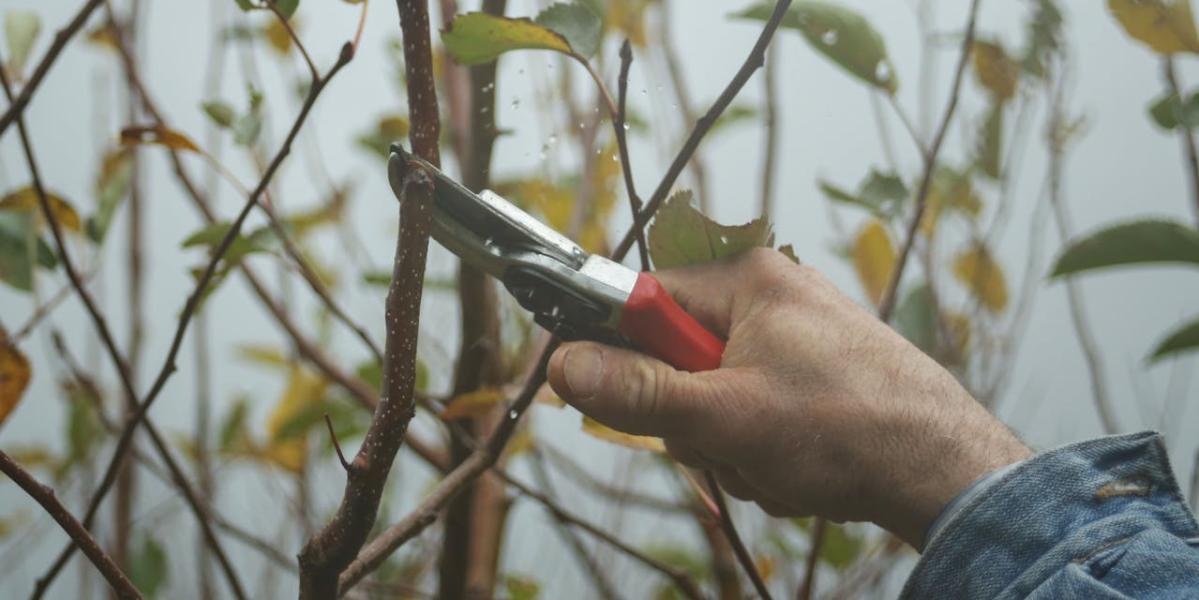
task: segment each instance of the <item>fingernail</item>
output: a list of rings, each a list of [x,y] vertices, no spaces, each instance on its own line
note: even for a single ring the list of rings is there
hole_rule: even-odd
[[[598,390],[604,371],[604,361],[602,351],[589,345],[578,347],[570,348],[564,358],[563,367],[566,382],[570,390],[572,398],[578,400],[586,400],[592,398]]]

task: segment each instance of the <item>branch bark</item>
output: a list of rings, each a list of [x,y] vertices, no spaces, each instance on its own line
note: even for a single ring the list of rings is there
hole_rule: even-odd
[[[637,194],[634,183],[631,160],[627,140],[626,110],[628,79],[632,60],[632,53],[630,41],[625,38],[620,50],[620,57],[621,61],[618,82],[618,110],[613,120],[614,132],[618,145],[623,175],[632,216],[636,217],[642,206],[642,200]],[[649,271],[650,267],[644,231],[643,229],[636,232],[636,242],[642,271]]]
[[[104,0],[88,0],[80,9],[68,24],[57,32],[53,42],[27,82],[22,88],[15,100],[10,98],[10,104],[8,108],[0,118],[0,137],[7,129],[22,113],[40,84],[42,80],[69,41],[83,26],[92,12],[102,4]]]
[[[738,534],[722,490],[713,472],[707,469],[703,475],[719,511],[719,518],[724,534],[732,546],[738,561],[760,597],[764,600],[772,600],[771,595],[755,565],[752,557]]]
[[[0,469],[30,496],[42,506],[46,511],[64,530],[71,537],[73,545],[79,547],[105,578],[120,598],[140,599],[141,595],[112,559],[99,545],[86,529],[58,500],[53,489],[38,482],[16,462],[4,452],[0,450]]]
[[[363,442],[348,471],[343,500],[330,522],[306,542],[300,553],[300,598],[336,598],[341,571],[355,558],[374,523],[386,479],[416,408],[414,400],[416,345],[431,217],[433,185],[430,175],[414,167],[403,175],[400,209],[400,225],[390,289],[386,301],[386,329],[381,398]],[[433,165],[439,165],[438,137],[440,129],[434,81],[427,5],[423,2],[398,0],[408,85],[408,93],[412,126],[410,137],[413,152]]]

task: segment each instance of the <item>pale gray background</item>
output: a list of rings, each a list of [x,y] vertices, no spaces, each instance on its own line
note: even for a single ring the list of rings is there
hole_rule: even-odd
[[[1178,140],[1152,126],[1143,109],[1162,89],[1158,58],[1125,36],[1100,2],[1066,2],[1068,41],[1078,59],[1073,108],[1091,124],[1068,161],[1066,192],[1080,231],[1133,216],[1160,215],[1194,221]],[[817,177],[853,186],[870,165],[885,165],[867,90],[811,51],[795,32],[783,30],[778,37],[782,142],[775,219],[779,241],[794,243],[800,256],[861,298],[852,270],[832,253],[833,236]],[[1124,430],[1167,427],[1172,461],[1185,486],[1198,443],[1192,356],[1145,369],[1141,362],[1162,334],[1198,312],[1199,276],[1194,270],[1145,268],[1084,278],[1082,286]],[[405,110],[404,97],[394,84],[384,42],[399,33],[394,2],[374,0],[360,54],[322,96],[295,152],[275,179],[284,206],[310,205],[321,198],[307,166],[321,159],[336,181],[354,181],[354,217],[377,266],[390,263],[397,211],[379,162],[356,149],[351,139],[383,113]],[[123,122],[120,73],[112,57],[78,42],[70,44],[26,112],[46,183],[89,213],[97,153]],[[1000,414],[1038,448],[1083,439],[1101,433],[1061,285],[1044,283]],[[199,105],[214,12],[238,19],[232,1],[147,3],[142,72],[172,124],[201,141],[207,124]],[[192,282],[185,268],[201,264],[201,252],[179,250],[179,241],[200,223],[158,152],[147,150],[148,336],[141,388],[156,371]],[[577,163],[570,151],[554,152],[552,139],[568,125],[539,118],[532,83],[560,64],[541,53],[525,52],[504,58],[497,96],[498,125],[514,131],[497,142],[494,172],[498,178],[539,171],[568,175]],[[706,105],[724,87],[758,35],[758,25],[725,18],[745,3],[675,2],[674,37],[696,102]],[[759,125],[728,130],[704,146],[716,219],[742,222],[756,215],[762,141]],[[302,539],[279,505],[291,492],[290,480],[281,473],[232,467],[220,470],[222,510],[293,553]],[[633,65],[630,102],[658,128],[631,139],[639,190],[651,190],[681,137],[662,65],[639,58]],[[532,574],[545,585],[546,597],[565,597],[584,582],[539,508],[519,502],[503,561],[504,570]],[[0,431],[2,448],[38,441],[61,446],[64,414],[53,353],[44,329],[23,345],[34,364],[34,379],[21,406]],[[0,545],[0,554],[18,562],[0,585],[0,597],[23,597],[66,538],[13,485],[0,483],[0,515],[27,512],[37,534],[11,537]],[[138,522],[171,546],[171,597],[193,596],[194,523],[174,493],[144,477]],[[538,438],[566,449],[600,476],[667,493],[663,480],[626,476],[633,455],[577,433],[577,412],[534,407]],[[919,44],[913,2],[844,1],[866,13],[885,38],[902,82],[899,97],[910,113],[917,115]],[[238,281],[231,279],[210,302],[213,347],[219,356],[242,342],[281,343],[278,330]],[[1044,178],[1041,111],[1015,192],[1013,220],[997,252],[1014,287],[1024,263],[1030,211]],[[693,524],[630,512],[621,515],[561,481],[572,507],[639,544],[698,539]],[[337,1],[307,0],[300,8],[301,34],[319,66],[330,65],[357,23],[358,9]],[[290,82],[303,74],[301,63],[263,51],[254,59],[269,106],[268,148],[272,151],[297,110]],[[279,377],[228,359],[217,359],[213,385],[220,413],[238,392],[251,394],[258,428],[281,389]],[[424,302],[422,349],[435,367],[434,384],[444,387],[456,338],[456,310],[446,295],[431,295]],[[194,408],[191,341],[187,341],[176,373],[152,413],[164,430],[190,432]],[[121,338],[125,331],[123,220],[116,225],[104,259],[112,273],[95,287]],[[79,304],[73,298],[51,318],[77,352],[114,378]],[[1014,46],[1020,41],[1026,2],[985,1],[980,28]],[[262,580],[259,556],[228,540],[242,578],[261,596],[293,595],[295,579]],[[77,10],[77,1],[4,0],[3,7],[37,10],[45,27],[31,63],[41,56],[53,30]],[[604,549],[599,551],[623,589],[636,598],[657,585],[658,577]],[[961,121],[947,139],[945,156],[954,161],[966,156],[962,126],[979,119],[986,104],[972,79],[966,82]],[[400,464],[392,520],[432,481],[426,469],[407,457]],[[14,130],[0,140],[0,189],[26,185],[28,176]],[[345,303],[358,320],[378,329],[382,299],[379,289],[352,285]],[[312,492],[319,511],[331,510],[341,495],[340,471],[325,463]],[[222,97],[239,107],[245,102],[242,63],[235,49],[227,57]],[[0,312],[9,328],[23,322],[33,306],[28,297],[0,287]],[[937,31],[960,31],[967,2],[936,1]],[[956,59],[951,49],[936,62],[934,110],[939,115]],[[885,112],[910,181],[920,163],[896,120]],[[352,365],[365,356],[358,343],[339,330],[332,353]],[[737,515],[750,539],[770,523],[744,505]],[[79,558],[55,587],[56,598],[76,594]],[[226,149],[225,158],[246,181],[254,180],[239,150]],[[433,272],[451,273],[454,259],[437,247],[430,258]],[[757,103],[763,88],[760,74],[748,83],[738,102]],[[299,283],[291,296],[305,316],[315,305]],[[231,215],[241,201],[224,186],[220,214]],[[1184,80],[1199,81],[1194,58],[1179,61]],[[535,14],[534,1],[513,1],[508,14]],[[43,295],[57,290],[64,278],[57,274],[38,282]],[[615,46],[608,46],[607,76],[614,81]],[[1173,372],[1174,409],[1162,414]],[[862,215],[845,210],[841,218],[855,227]],[[612,231],[623,231],[628,217],[620,211]],[[551,145],[551,164],[540,160],[540,148]],[[205,167],[193,158],[187,163],[198,176]],[[1058,247],[1051,228],[1047,247]]]

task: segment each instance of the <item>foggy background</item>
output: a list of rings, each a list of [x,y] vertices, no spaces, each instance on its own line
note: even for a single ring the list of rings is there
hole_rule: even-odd
[[[1071,106],[1089,125],[1068,156],[1064,189],[1079,234],[1122,219],[1159,215],[1194,223],[1178,138],[1153,126],[1144,109],[1165,88],[1158,57],[1126,36],[1101,2],[1064,2],[1067,41],[1077,62]],[[864,298],[851,266],[835,255],[827,201],[815,185],[819,177],[852,189],[871,166],[886,167],[868,89],[808,47],[796,31],[781,29],[777,36],[780,143],[774,221],[778,243],[793,243],[802,260],[820,269],[856,298]],[[1199,443],[1195,354],[1148,367],[1143,360],[1163,335],[1199,310],[1199,272],[1180,268],[1141,267],[1086,276],[1079,280],[1123,430],[1164,429],[1175,471],[1186,489]],[[381,163],[353,142],[384,113],[407,112],[385,46],[400,34],[394,2],[374,0],[359,53],[319,99],[293,153],[276,176],[276,196],[284,208],[311,206],[325,196],[308,170],[320,161],[337,182],[353,182],[352,215],[377,268],[388,267],[394,248],[397,209]],[[125,124],[122,75],[113,56],[75,39],[50,72],[25,113],[46,184],[87,213],[93,208],[91,188],[100,152]],[[1063,284],[1040,279],[1041,287],[999,415],[1036,448],[1047,448],[1101,434],[1084,363],[1070,321]],[[204,73],[215,24],[244,19],[231,0],[196,1],[148,2],[141,28],[141,73],[172,126],[205,144]],[[137,387],[144,392],[160,365],[193,280],[187,270],[205,262],[204,251],[179,247],[202,223],[169,171],[164,150],[144,148],[148,333]],[[497,127],[512,131],[496,142],[492,180],[533,173],[569,175],[579,164],[572,148],[554,149],[568,124],[539,112],[534,83],[562,64],[547,52],[522,51],[503,56],[497,81]],[[207,303],[214,360],[215,424],[238,393],[252,397],[252,425],[259,429],[284,385],[277,375],[235,359],[235,343],[288,344],[237,276],[229,279]],[[744,60],[762,25],[727,18],[749,2],[673,2],[673,36],[697,112],[706,109]],[[951,35],[937,58],[930,114],[920,113],[918,30],[914,2],[839,1],[863,12],[882,33],[900,79],[899,100],[926,133],[935,125],[947,95],[960,43]],[[281,472],[216,462],[220,512],[295,554],[305,536],[289,519],[284,501],[293,494],[291,477]],[[652,127],[630,137],[638,190],[652,190],[685,134],[662,64],[635,53],[628,102]],[[737,224],[757,216],[763,141],[760,123],[723,130],[703,144],[714,219]],[[587,582],[566,552],[547,514],[533,503],[516,503],[500,571],[532,575],[542,583],[543,598],[574,597]],[[35,370],[23,402],[0,430],[0,448],[41,442],[62,448],[65,411],[49,329],[44,325],[22,345]],[[645,458],[578,433],[578,413],[536,405],[530,412],[538,440],[570,453],[600,478],[663,494],[672,493],[665,481],[635,468]],[[257,75],[248,75],[236,48],[229,49],[220,97],[241,109],[248,76],[265,93],[268,118],[264,147],[272,156],[298,108],[293,81],[305,73],[299,57],[256,51]],[[194,596],[195,525],[176,493],[142,475],[136,525],[155,532],[172,557],[168,597]],[[0,542],[0,555],[19,562],[0,585],[0,597],[24,597],[67,538],[15,485],[0,482],[0,516],[26,511],[39,533],[31,539],[17,532]],[[1012,194],[1011,222],[995,248],[1014,297],[1023,273],[1031,215],[1046,174],[1043,104],[1030,122],[1033,129]],[[630,511],[618,512],[566,481],[556,480],[564,504],[638,545],[700,539],[693,522]],[[298,11],[301,38],[323,71],[358,24],[358,7],[326,0],[306,0]],[[422,355],[431,367],[434,392],[447,390],[457,339],[457,307],[448,293],[430,292],[422,306]],[[195,406],[193,360],[190,333],[175,372],[151,413],[163,431],[191,434]],[[124,274],[126,229],[123,209],[105,247],[105,272],[92,285],[120,341],[127,330]],[[117,381],[80,303],[72,297],[50,319],[87,367],[98,365],[110,390]],[[397,520],[433,480],[433,474],[404,450],[392,476],[388,520]],[[979,35],[1000,37],[1010,49],[1021,45],[1027,3],[990,0],[980,10]],[[294,596],[295,575],[263,578],[260,556],[231,539],[225,545],[253,596]],[[941,156],[956,165],[971,151],[962,135],[982,118],[986,100],[969,72],[958,117]],[[381,341],[383,289],[348,280],[338,292],[343,306]],[[4,0],[2,7],[35,10],[44,26],[30,63],[38,61],[54,32],[76,12],[80,1]],[[661,581],[656,575],[584,537],[630,597],[643,597]],[[310,489],[320,523],[341,499],[344,478],[335,461],[322,461]],[[0,141],[0,190],[26,186],[28,173],[14,126]],[[920,159],[891,110],[883,109],[907,181],[920,171]],[[965,24],[967,1],[934,1],[937,31],[957,35]],[[35,303],[0,285],[0,315],[10,328],[25,322]],[[337,326],[330,354],[349,366],[367,358],[360,344]],[[298,282],[289,296],[297,320],[311,327],[317,304],[306,286]],[[93,568],[77,556],[52,590],[52,597],[74,596],[80,572]],[[740,503],[736,515],[744,536],[755,540],[770,521],[755,517],[758,508]],[[246,182],[256,181],[243,151],[226,142],[223,159]],[[449,275],[456,264],[445,250],[431,249],[430,273]],[[757,104],[762,96],[761,70],[745,86],[735,104]],[[230,219],[243,200],[222,184],[217,213]],[[39,290],[47,298],[66,281],[62,272],[40,273]],[[1183,55],[1178,62],[1183,84],[1199,82],[1199,62]],[[603,74],[615,91],[616,48],[609,37]],[[436,526],[405,551],[438,549]],[[1050,226],[1041,267],[1046,273],[1059,244]],[[534,15],[540,3],[512,0],[508,15]],[[614,240],[630,223],[621,200],[611,227]],[[852,230],[862,221],[862,212],[844,208],[840,217]],[[203,181],[206,166],[196,157],[184,157],[194,177]],[[276,282],[272,259],[257,258],[268,281]],[[84,507],[78,493],[65,495],[76,513]],[[996,193],[986,190],[987,214],[996,207]],[[574,80],[582,91],[587,83],[580,68]],[[246,229],[266,222],[254,212]],[[104,540],[107,509],[97,522]],[[529,481],[518,461],[511,471]],[[422,431],[435,431],[423,416]]]

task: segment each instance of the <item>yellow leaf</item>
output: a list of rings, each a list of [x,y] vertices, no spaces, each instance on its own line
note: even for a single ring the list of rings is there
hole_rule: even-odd
[[[856,272],[869,300],[877,306],[889,284],[894,268],[896,257],[892,241],[884,225],[879,220],[871,219],[858,233],[851,250],[852,259]]]
[[[239,358],[264,366],[278,368],[289,367],[289,361],[279,349],[270,346],[258,344],[240,344],[235,347],[235,351]]]
[[[935,233],[938,222],[944,213],[954,211],[974,219],[982,212],[982,201],[974,187],[971,179],[968,174],[960,173],[952,169],[942,168],[936,172],[927,197],[925,214],[921,221],[921,233],[927,237],[932,237]]]
[[[120,133],[120,140],[123,145],[152,144],[162,145],[174,150],[184,150],[201,153],[200,148],[184,134],[161,126],[146,126],[144,127],[126,127]]]
[[[964,357],[968,349],[971,338],[971,323],[969,317],[956,311],[947,311],[945,317],[947,324],[948,332],[952,338],[951,342],[953,346],[954,356],[960,357]]]
[[[505,448],[505,456],[509,458],[519,455],[531,449],[535,446],[535,441],[530,429],[527,427],[523,427],[515,433]]]
[[[456,61],[465,66],[490,62],[504,52],[520,49],[548,49],[574,56],[574,51],[563,36],[526,18],[507,18],[479,12],[474,12],[456,16],[441,34],[443,44]]]
[[[27,186],[8,194],[0,200],[0,210],[21,211],[32,211],[38,216],[39,224],[42,215],[39,196],[33,187]],[[59,195],[50,192],[46,192],[47,199],[50,205],[52,214],[61,227],[70,231],[79,232],[81,228],[81,220],[78,214],[71,204]]]
[[[1011,59],[1002,46],[995,42],[983,41],[977,41],[973,43],[972,54],[974,71],[979,83],[1001,101],[1007,101],[1015,95],[1019,79],[1020,65]]]
[[[1008,294],[1004,274],[1000,265],[995,261],[985,246],[979,245],[962,253],[954,260],[953,271],[957,279],[970,290],[975,297],[989,310],[996,313],[1001,312],[1008,304]]]
[[[19,403],[31,377],[31,368],[28,360],[8,338],[6,330],[0,329],[0,426]]]
[[[277,440],[280,429],[300,413],[322,400],[327,388],[327,380],[300,367],[292,367],[286,389],[268,419],[267,425],[268,439],[272,440],[262,451],[264,457],[290,472],[298,474],[303,469],[307,456],[307,437],[302,435]]]
[[[776,569],[776,566],[774,561],[769,555],[761,554],[754,559],[755,567],[763,581],[769,581]]]
[[[110,49],[119,49],[119,40],[117,31],[110,23],[106,22],[88,31],[85,37],[86,41],[97,46]]]
[[[625,37],[633,44],[640,47],[644,47],[646,43],[646,36],[644,22],[644,13],[651,0],[612,0],[607,4],[606,21],[608,26],[622,32]]]
[[[638,436],[620,432],[599,423],[589,417],[584,416],[581,429],[587,434],[611,443],[633,449],[644,450],[660,453],[665,453],[665,446],[661,439],[644,436]]]
[[[27,469],[47,468],[48,469],[57,466],[58,460],[46,447],[38,445],[29,445],[27,446],[19,446],[6,450],[10,457]],[[1,422],[4,417],[0,417]]]
[[[485,387],[477,390],[460,395],[453,398],[439,416],[443,420],[449,420],[482,416],[490,412],[493,407],[505,400],[505,395],[499,388]]]
[[[293,40],[283,23],[279,18],[272,18],[262,27],[262,33],[269,46],[282,55],[286,55],[291,51]],[[298,23],[296,18],[292,18],[289,23],[294,30],[298,31]]]
[[[1183,52],[1199,53],[1199,41],[1189,0],[1108,0],[1108,8],[1130,36],[1146,44],[1155,52],[1166,55]]]

